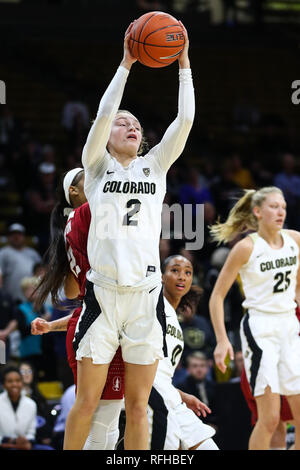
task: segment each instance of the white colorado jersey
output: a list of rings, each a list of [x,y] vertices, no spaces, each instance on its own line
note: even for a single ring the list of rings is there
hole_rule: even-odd
[[[242,305],[251,313],[251,309],[257,311],[268,313],[282,313],[291,311],[296,308],[295,295],[296,282],[299,260],[299,247],[292,237],[284,230],[282,230],[283,246],[279,249],[272,249],[266,241],[256,233],[250,235],[254,243],[253,251],[248,261],[240,270],[240,274],[245,295],[245,299]]]
[[[167,326],[166,337],[168,355],[169,356],[159,361],[157,370],[153,385],[158,392],[163,396],[165,404],[170,407],[175,407],[182,402],[181,397],[178,391],[172,383],[173,375],[181,357],[184,346],[183,334],[177,316],[176,312],[165,297],[164,298],[166,321]]]
[[[120,66],[101,100],[97,116],[89,133],[83,152],[83,164],[85,172],[85,192],[91,209],[91,221],[88,240],[88,255],[91,269],[86,278],[99,285],[136,286],[150,283],[149,276],[156,274],[153,278],[157,284],[160,280],[159,240],[161,229],[161,215],[162,205],[166,190],[166,174],[169,168],[182,152],[192,125],[194,114],[194,93],[191,73],[190,69],[181,69],[179,75],[179,98],[178,115],[166,131],[160,143],[143,157],[137,157],[125,168],[113,157],[108,152],[106,148],[110,133],[112,122],[119,108],[128,73],[127,69]]]

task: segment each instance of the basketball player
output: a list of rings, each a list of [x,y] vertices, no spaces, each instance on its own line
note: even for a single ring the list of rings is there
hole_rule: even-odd
[[[64,449],[82,449],[88,433],[92,416],[104,386],[109,365],[120,344],[125,365],[125,400],[126,422],[124,445],[126,449],[148,449],[147,403],[159,360],[167,353],[165,339],[166,324],[164,310],[159,257],[159,240],[161,228],[161,210],[166,188],[166,174],[170,166],[183,151],[194,117],[194,93],[188,53],[188,37],[185,29],[185,46],[179,57],[179,104],[177,117],[167,130],[159,144],[143,157],[137,157],[142,139],[141,123],[130,112],[118,111],[131,65],[136,61],[129,52],[128,41],[133,22],[126,31],[124,42],[124,53],[122,62],[101,100],[96,118],[89,133],[83,152],[82,160],[85,171],[85,190],[91,211],[91,222],[88,240],[88,257],[92,268],[87,275],[87,293],[84,300],[84,307],[77,325],[74,342],[78,364],[78,389],[75,403],[67,419]]]
[[[55,303],[58,299],[58,290],[64,285],[67,297],[82,300],[85,292],[86,274],[89,269],[89,264],[87,256],[87,240],[90,223],[90,210],[84,194],[84,172],[82,168],[75,168],[67,173],[64,178],[59,201],[53,211],[51,219],[52,242],[49,251],[50,258],[46,273],[39,285],[36,301],[37,307],[41,305],[50,292]],[[111,364],[101,399],[93,417],[90,433],[83,449],[90,450],[114,450],[119,434],[119,416],[123,404],[124,386],[124,366],[119,348]],[[73,314],[51,322],[38,318],[33,321],[31,327],[32,334],[43,334],[52,331],[67,331],[66,344],[69,364],[73,372],[75,385],[77,382],[77,365],[72,342],[76,326],[82,307],[76,308]],[[70,213],[66,224],[66,213]]]
[[[299,325],[295,312],[296,305],[295,298],[299,304],[300,297],[298,268],[299,260],[300,232],[282,229],[286,215],[286,203],[280,189],[275,187],[266,187],[258,190],[248,190],[232,209],[225,223],[217,223],[211,229],[214,239],[220,242],[227,242],[247,230],[257,230],[237,243],[231,251],[219,275],[210,299],[210,313],[217,340],[217,345],[214,353],[216,364],[223,373],[226,369],[224,361],[227,354],[233,359],[233,350],[226,333],[224,322],[224,312],[223,303],[228,291],[239,273],[242,281],[245,297],[243,305],[247,311],[241,322],[241,336],[244,361],[247,378],[256,401],[258,417],[249,441],[249,449],[269,449],[271,438],[279,422],[280,416],[280,395],[286,396],[293,415],[296,430],[295,449],[300,449],[300,350]]]
[[[280,396],[280,420],[279,424],[272,437],[270,445],[270,450],[286,450],[286,423],[293,425],[293,416],[290,409],[289,405],[285,396]],[[255,399],[251,393],[251,389],[246,376],[245,369],[243,368],[241,376],[241,387],[243,394],[251,413],[251,422],[254,427],[257,420],[257,408]],[[298,304],[296,310],[296,316],[300,322],[300,310]],[[294,449],[294,445],[289,448],[289,450]]]
[[[196,397],[176,389],[172,383],[173,376],[181,356],[184,345],[182,331],[177,317],[176,310],[181,302],[196,297],[198,302],[201,289],[197,286],[192,286],[193,272],[193,267],[190,261],[179,255],[174,255],[167,258],[162,265],[162,278],[167,327],[166,337],[168,352],[168,357],[160,361],[157,370],[149,400],[148,415],[150,434],[150,449],[175,450],[179,449],[190,450],[219,450],[212,438],[215,433],[214,428],[203,423],[199,418],[201,414],[205,417],[207,412],[210,413],[210,409]]]

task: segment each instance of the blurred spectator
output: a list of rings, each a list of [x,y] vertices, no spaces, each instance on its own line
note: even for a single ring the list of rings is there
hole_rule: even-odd
[[[87,133],[90,126],[90,117],[88,108],[86,104],[79,99],[75,90],[71,90],[69,93],[69,99],[65,104],[62,111],[62,125],[66,131],[68,138],[69,146],[71,150],[78,145],[84,144],[86,139]]]
[[[3,291],[11,296],[14,301],[24,301],[26,300],[20,285],[22,279],[27,276],[31,276],[34,264],[41,261],[41,257],[36,250],[25,245],[26,241],[25,234],[25,227],[17,222],[8,227],[8,245],[0,249],[0,268],[2,272],[3,280]]]
[[[209,154],[210,155],[205,155],[201,160],[201,172],[199,176],[200,184],[209,188],[211,183],[213,182],[216,176],[218,167],[216,164],[215,158],[214,156]]]
[[[65,391],[61,399],[60,405],[61,409],[54,426],[53,433],[53,444],[56,450],[62,450],[64,437],[65,427],[67,416],[75,401],[75,385],[73,384]]]
[[[244,364],[243,355],[241,350],[237,350],[234,354],[234,359],[230,380],[230,382],[240,382],[242,373],[243,372]]]
[[[56,188],[57,184],[56,175],[56,166],[52,163],[42,162],[38,168],[38,179],[32,187],[27,191],[27,208],[28,218],[32,233],[35,233],[39,239],[39,252],[44,253],[48,247],[49,243],[49,226],[51,213],[56,203]]]
[[[287,203],[287,217],[286,221],[288,228],[296,230],[300,230],[300,216],[299,218],[300,210],[300,177],[297,173],[296,168],[296,161],[294,155],[289,153],[285,153],[282,158],[281,162],[282,166],[282,171],[276,174],[274,178],[274,185],[280,188],[283,192],[285,199]]]
[[[37,444],[35,439],[37,422],[37,408],[35,402],[30,398],[26,396],[23,390],[23,383],[22,376],[19,369],[14,367],[7,367],[3,372],[3,383],[4,391],[0,395],[0,448],[4,450],[6,449],[27,450],[53,450],[51,446]]]
[[[241,189],[234,180],[234,174],[230,164],[228,160],[221,164],[221,174],[216,177],[215,181],[211,184],[210,189],[214,203],[216,211],[221,222],[225,220],[230,210],[233,206],[241,194]]]
[[[23,389],[27,397],[31,398],[37,405],[37,417],[38,425],[36,431],[36,442],[41,444],[50,445],[52,437],[52,424],[50,418],[50,408],[45,397],[41,394],[38,388],[38,383],[37,379],[36,372],[32,364],[28,361],[21,361],[19,368],[23,379]]]
[[[260,119],[260,112],[256,108],[253,103],[251,99],[251,91],[247,89],[247,92],[241,95],[234,107],[233,112],[234,125],[236,129],[243,132],[247,132],[258,124]]]
[[[170,168],[168,172],[167,181],[167,192],[170,196],[170,202],[171,204],[177,202],[181,184],[182,184],[182,179],[180,171],[180,167],[175,162]]]
[[[187,173],[186,182],[181,187],[179,194],[179,201],[182,205],[189,204],[193,205],[192,211],[193,219],[195,219],[196,211],[196,204],[203,204],[205,209],[206,206],[210,207],[206,210],[204,210],[204,219],[206,223],[211,223],[215,215],[212,196],[208,188],[200,183],[200,175],[198,171],[195,167],[190,167]]]
[[[193,296],[190,293],[188,301],[184,296],[181,301],[177,310],[179,321],[183,332],[184,342],[184,348],[182,356],[183,365],[186,365],[186,359],[189,354],[196,351],[203,351],[209,358],[213,358],[213,351],[216,345],[213,331],[210,323],[207,319],[200,315],[196,314],[202,290],[194,286]]]
[[[14,175],[10,168],[8,168],[7,162],[3,153],[0,152],[0,192],[11,191],[16,191],[16,184]]]
[[[42,355],[42,336],[38,335],[31,335],[31,323],[35,318],[40,317],[44,318],[48,321],[50,319],[49,315],[42,310],[41,312],[35,312],[33,307],[34,293],[38,283],[38,278],[34,277],[26,277],[21,280],[21,285],[26,301],[18,305],[17,312],[18,328],[21,334],[20,354],[21,360],[26,360],[32,363],[38,374],[42,367],[43,356]]]
[[[13,168],[17,183],[17,187],[22,195],[26,192],[28,188],[35,184],[37,176],[38,166],[41,161],[41,146],[36,140],[32,138],[28,138],[24,144],[24,149],[20,150],[20,154],[15,154],[13,162],[14,166]]]
[[[255,188],[255,184],[250,171],[247,169],[243,167],[242,161],[240,155],[237,153],[233,153],[233,154],[230,158],[230,164],[232,169],[233,175],[233,181],[243,189],[253,189]]]
[[[224,303],[224,316],[226,328],[231,342],[236,347],[240,347],[240,338],[239,333],[240,323],[243,313],[242,303],[243,297],[238,283],[236,280],[227,294]],[[209,314],[208,303],[216,281],[230,251],[230,249],[226,247],[219,247],[213,251],[210,261],[210,267],[205,275],[205,278],[203,286],[204,290],[203,299],[203,312],[208,319],[210,318]]]
[[[237,15],[236,4],[235,0],[222,0],[224,13],[224,23],[229,26],[233,26],[237,21]]]
[[[263,163],[263,159],[261,155],[257,156],[253,156],[253,158],[251,158],[250,164],[250,168],[251,174],[255,183],[255,187],[260,188],[258,187],[268,186],[273,184],[273,173],[269,170],[265,168]]]
[[[262,116],[260,124],[261,132],[260,132],[256,150],[262,160],[264,169],[274,174],[279,171],[279,161],[277,157],[289,147],[289,140],[287,135],[286,122],[282,116],[275,114],[267,114]]]
[[[159,0],[136,0],[136,4],[139,9],[147,11],[156,11],[165,10],[165,4],[169,2],[169,0],[166,0],[162,2]]]
[[[22,377],[19,369],[13,367],[9,367],[3,371],[3,383],[4,391],[0,396],[0,407],[1,411],[0,416],[0,445],[2,449],[9,448],[23,450],[31,450],[35,439],[36,429],[36,418],[37,408],[35,402],[31,399],[27,397],[22,393],[23,385]]]
[[[0,340],[5,342],[6,346],[6,363],[9,359],[10,355],[10,340],[9,336],[11,332],[15,330],[17,327],[16,312],[16,308],[15,303],[9,295],[4,292],[3,287],[2,279],[2,275],[0,273]]]
[[[178,384],[182,383],[186,378],[188,374],[186,367],[183,366],[182,361],[183,360],[180,360],[174,373],[172,381],[173,385],[177,388],[178,388]]]
[[[53,146],[49,144],[47,144],[42,147],[42,162],[47,163],[49,163],[55,165],[55,160],[56,162],[55,155],[55,150]]]
[[[187,393],[194,395],[211,408],[212,413],[205,418],[201,417],[202,420],[206,423],[217,424],[217,420],[214,411],[215,396],[216,390],[216,385],[214,381],[208,379],[210,369],[209,362],[205,354],[198,351],[188,355],[186,360],[187,364],[187,371],[188,375],[184,381],[178,384],[179,389]]]
[[[0,151],[2,151],[6,154],[10,155],[11,151],[19,145],[20,141],[20,125],[18,121],[13,114],[11,109],[6,105],[2,105],[0,108]]]

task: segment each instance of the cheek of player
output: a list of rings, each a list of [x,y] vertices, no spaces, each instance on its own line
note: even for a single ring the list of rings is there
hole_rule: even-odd
[[[79,182],[74,186],[70,186],[69,191],[70,196],[72,200],[71,201],[73,207],[78,207],[88,201],[87,200],[84,190],[84,175],[83,175]]]
[[[81,204],[83,204],[88,201],[87,200],[84,190],[84,174],[83,176],[79,182],[78,182],[77,186],[78,192],[78,196]]]
[[[254,208],[254,213],[258,219],[259,223],[262,223],[271,228],[281,229],[283,225],[286,217],[286,204],[283,198],[279,194],[279,198],[276,200],[270,200],[266,199],[260,207]]]
[[[184,268],[176,267],[171,267],[166,270],[163,280],[165,288],[166,288],[170,295],[177,296],[179,295],[184,296],[190,289],[192,282],[192,270]]]
[[[127,118],[117,117],[113,122],[111,132],[108,143],[108,148],[111,154],[115,153],[120,154],[124,152],[126,153],[128,152],[133,155],[136,155],[140,146],[142,138],[142,134],[140,124],[132,118]]]

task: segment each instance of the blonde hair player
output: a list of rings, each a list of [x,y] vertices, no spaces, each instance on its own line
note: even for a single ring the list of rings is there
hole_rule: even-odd
[[[179,86],[178,115],[166,131],[160,143],[143,156],[137,157],[142,139],[142,126],[134,115],[128,112],[118,112],[129,71],[136,60],[130,54],[128,44],[132,23],[125,33],[123,59],[101,100],[96,118],[90,130],[83,152],[82,160],[85,172],[85,191],[91,211],[91,221],[88,239],[88,253],[91,269],[87,274],[86,293],[82,312],[77,325],[73,343],[78,363],[78,384],[76,400],[67,418],[64,449],[82,449],[89,431],[92,415],[98,403],[106,378],[109,365],[120,344],[125,365],[125,401],[126,423],[124,445],[126,450],[148,449],[147,403],[159,360],[167,354],[165,337],[166,327],[161,280],[159,252],[159,241],[161,229],[161,210],[166,188],[166,174],[170,166],[182,153],[194,119],[194,93],[188,52],[189,40],[185,29],[185,45],[178,59],[179,67]]]
[[[218,223],[211,228],[211,232],[217,242],[228,242],[247,230],[251,229],[256,231],[235,244],[228,257],[220,273],[212,293],[209,304],[211,318],[216,336],[217,344],[214,354],[216,364],[223,373],[226,369],[225,360],[228,353],[233,360],[233,350],[225,331],[223,303],[228,291],[239,273],[241,278],[245,296],[243,306],[247,311],[242,319],[240,331],[246,374],[257,404],[258,418],[249,441],[249,450],[262,450],[269,449],[271,438],[280,420],[280,394],[286,395],[294,417],[296,430],[295,448],[300,450],[300,348],[299,323],[295,313],[296,301],[300,304],[299,276],[298,272],[299,260],[300,232],[292,230],[283,230],[286,213],[286,203],[281,190],[276,187],[265,187],[256,191],[248,190],[232,209],[225,223]]]

